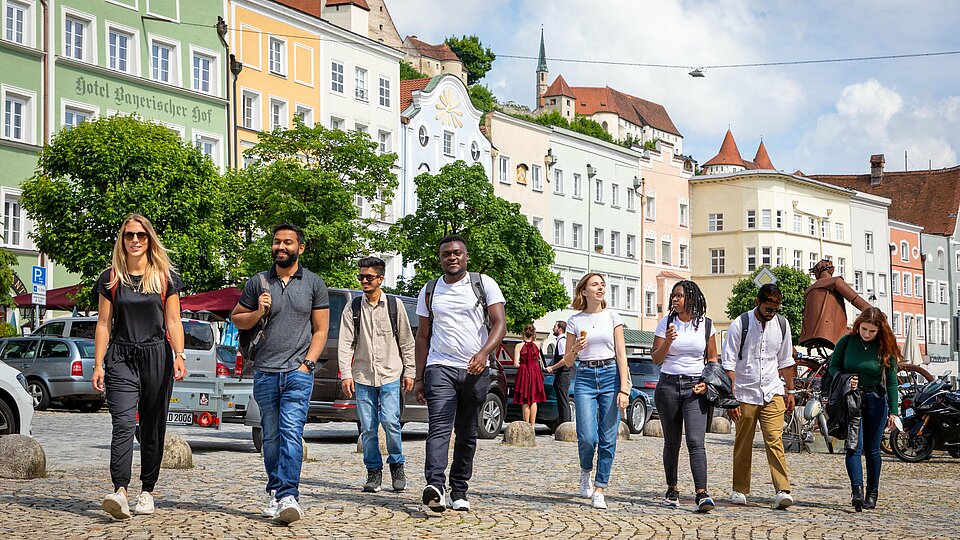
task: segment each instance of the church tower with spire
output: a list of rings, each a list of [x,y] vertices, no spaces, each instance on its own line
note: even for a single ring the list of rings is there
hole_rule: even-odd
[[[536,102],[533,109],[536,110],[543,106],[543,97],[548,88],[548,77],[549,73],[546,61],[543,29],[541,29],[541,38],[540,43],[538,64],[536,69],[537,85]]]

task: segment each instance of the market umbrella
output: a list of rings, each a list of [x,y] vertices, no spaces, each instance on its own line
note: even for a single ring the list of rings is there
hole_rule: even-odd
[[[914,324],[908,324],[907,329],[906,338],[902,348],[903,359],[903,363],[907,364],[920,365],[922,362],[922,356],[917,338],[915,326]]]

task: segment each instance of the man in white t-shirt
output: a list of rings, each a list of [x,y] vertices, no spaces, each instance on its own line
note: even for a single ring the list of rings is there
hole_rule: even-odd
[[[416,375],[414,389],[418,401],[428,407],[429,431],[426,443],[425,476],[427,485],[423,491],[422,503],[437,513],[446,509],[445,483],[451,432],[455,430],[456,438],[449,482],[453,510],[468,511],[467,481],[471,478],[477,437],[479,412],[490,386],[489,359],[505,335],[506,327],[503,295],[497,283],[489,276],[467,272],[468,253],[465,241],[461,236],[449,235],[439,242],[440,263],[445,275],[425,285],[419,295],[417,310],[420,322],[416,338]]]

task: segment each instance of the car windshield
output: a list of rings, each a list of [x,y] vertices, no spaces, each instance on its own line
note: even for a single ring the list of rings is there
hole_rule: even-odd
[[[95,345],[93,341],[83,339],[79,340],[73,340],[79,352],[81,358],[85,359],[94,358]]]
[[[348,298],[342,294],[331,294],[329,297],[329,316],[328,339],[333,338],[337,338],[339,335],[340,326],[342,314]]]
[[[186,349],[197,350],[208,350],[214,347],[214,334],[211,325],[201,321],[183,320],[184,338],[184,344]]]
[[[221,345],[217,347],[217,356],[219,362],[227,364],[235,362],[236,358],[236,351],[231,347]]]
[[[656,365],[652,363],[652,360],[644,358],[630,358],[629,361],[630,372],[637,373],[643,375],[658,376],[658,370]]]
[[[97,324],[95,320],[88,320],[84,321],[80,320],[73,320],[70,329],[70,333],[69,337],[86,338],[92,339],[95,337],[96,325]]]

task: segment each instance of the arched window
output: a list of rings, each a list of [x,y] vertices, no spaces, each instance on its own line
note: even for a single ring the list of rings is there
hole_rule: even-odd
[[[937,257],[938,269],[943,270],[945,267],[945,253],[942,248],[938,248],[937,253]]]

